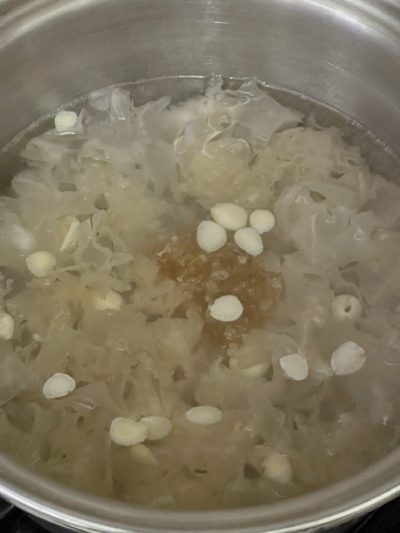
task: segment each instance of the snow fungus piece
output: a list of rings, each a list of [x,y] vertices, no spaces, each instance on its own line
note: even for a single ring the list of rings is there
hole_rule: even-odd
[[[366,362],[366,350],[351,340],[340,345],[333,353],[331,359],[331,367],[333,372],[337,375],[350,375],[360,370]]]
[[[211,317],[218,321],[227,322],[233,322],[239,319],[243,312],[243,306],[240,301],[236,296],[232,295],[225,295],[216,299],[213,304],[210,305],[209,309]]]
[[[257,209],[251,213],[249,222],[251,227],[261,234],[266,233],[270,231],[275,227],[276,221],[274,214],[268,210]]]
[[[74,378],[69,375],[65,373],[55,373],[44,383],[42,391],[43,395],[46,399],[55,399],[64,397],[68,395],[75,390],[76,386],[76,382]]]
[[[197,242],[200,248],[205,251],[210,253],[218,250],[226,244],[227,240],[227,236],[225,228],[215,222],[211,221],[204,221],[199,224],[197,231]]]
[[[112,422],[110,428],[110,435],[111,439],[115,444],[128,447],[145,441],[148,435],[148,425],[141,421],[136,421],[129,418],[121,417],[116,417]]]
[[[80,224],[79,220],[74,216],[61,244],[60,249],[61,252],[69,252],[76,248],[78,235]]]
[[[214,220],[223,227],[228,230],[235,231],[246,226],[248,217],[247,211],[243,208],[235,204],[231,203],[220,203],[211,208],[211,215]]]
[[[309,373],[309,369],[308,364],[305,358],[299,354],[294,353],[281,357],[279,361],[280,366],[283,371],[288,378],[295,381],[303,381],[308,377]]]
[[[23,227],[17,224],[13,224],[11,230],[11,234],[12,240],[20,251],[24,253],[31,251],[34,245],[35,240],[34,235]]]
[[[247,253],[252,256],[258,256],[263,252],[264,248],[262,240],[259,233],[253,228],[242,228],[235,232],[234,236],[234,240],[237,246],[241,249]]]
[[[221,410],[213,406],[202,405],[204,406],[200,406],[194,407],[185,412],[185,419],[194,424],[201,425],[212,425],[222,420],[222,414]]]

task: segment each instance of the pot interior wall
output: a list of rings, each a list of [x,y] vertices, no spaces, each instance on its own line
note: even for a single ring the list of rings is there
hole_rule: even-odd
[[[35,0],[26,2],[21,14],[3,18],[3,27],[0,39],[0,71],[3,75],[0,90],[0,147],[46,112],[95,88],[126,81],[171,76],[208,76],[214,73],[237,77],[254,76],[267,83],[301,93],[339,110],[360,122],[396,151],[400,152],[399,126],[400,122],[400,70],[397,62],[400,45],[387,19],[378,15],[379,0],[371,8],[356,0],[248,0],[112,0]]]
[[[326,104],[293,91],[265,84],[265,88],[273,97],[284,105],[300,111],[306,116],[313,116],[319,125],[336,126],[343,130],[346,140],[359,147],[372,169],[393,181],[399,178],[400,157],[380,139],[362,124],[342,112]],[[210,80],[210,76],[185,76],[179,75],[121,83],[121,86],[130,91],[135,103],[139,105],[166,95],[170,95],[173,102],[181,101],[196,95],[203,94]],[[10,180],[23,166],[23,161],[18,157],[27,140],[53,127],[53,119],[54,107],[20,132],[0,150],[0,165],[2,169],[2,185],[0,191],[6,191]],[[223,85],[227,88],[238,88],[242,82],[244,78],[223,77]],[[74,109],[78,112],[85,103],[86,95],[83,95],[67,103],[69,109]]]

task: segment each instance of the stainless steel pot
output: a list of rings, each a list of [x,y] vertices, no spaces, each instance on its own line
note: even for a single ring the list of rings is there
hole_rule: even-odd
[[[121,81],[180,76],[205,76],[215,73],[238,77],[253,75],[272,84],[300,92],[340,110],[357,119],[400,154],[400,4],[395,0],[11,0],[0,0],[0,146],[4,144],[23,128],[51,109],[92,89]],[[315,493],[275,505],[221,512],[175,513],[137,507],[80,494],[42,478],[16,464],[8,458],[0,456],[0,494],[30,512],[55,523],[90,532],[133,532],[188,531],[273,532],[309,531],[350,519],[382,503],[400,493],[400,450],[355,477]],[[392,180],[398,180],[398,173],[392,171]]]

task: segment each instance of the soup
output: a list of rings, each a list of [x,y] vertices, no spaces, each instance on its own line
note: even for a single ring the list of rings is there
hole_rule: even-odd
[[[181,509],[215,509],[267,503],[317,489],[357,472],[397,446],[400,325],[398,256],[400,252],[400,189],[371,170],[357,147],[345,142],[341,129],[319,125],[313,118],[279,104],[254,80],[245,81],[237,90],[224,89],[218,78],[211,82],[205,94],[173,105],[169,96],[136,107],[128,91],[120,87],[93,92],[79,113],[61,110],[55,117],[54,128],[28,141],[21,154],[25,166],[12,180],[9,194],[0,198],[0,338],[0,449],[48,476],[78,489],[139,504]]]

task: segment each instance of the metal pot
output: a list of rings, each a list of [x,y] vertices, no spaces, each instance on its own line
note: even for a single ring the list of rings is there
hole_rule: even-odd
[[[164,90],[172,76],[187,76],[187,87],[195,87],[199,77],[215,73],[237,77],[254,76],[271,84],[302,93],[341,111],[360,122],[396,152],[400,153],[400,6],[395,0],[224,0],[0,0],[0,147],[37,118],[55,107],[95,88],[123,81],[156,78],[165,79],[161,86]],[[20,507],[51,522],[89,532],[158,532],[163,531],[206,532],[280,532],[307,531],[335,525],[367,511],[400,493],[400,450],[352,478],[315,493],[273,505],[219,512],[169,512],[143,508],[80,494],[46,479],[18,465],[8,458],[0,456],[0,494]],[[143,97],[158,96],[145,91]],[[398,181],[395,171],[390,178]]]

